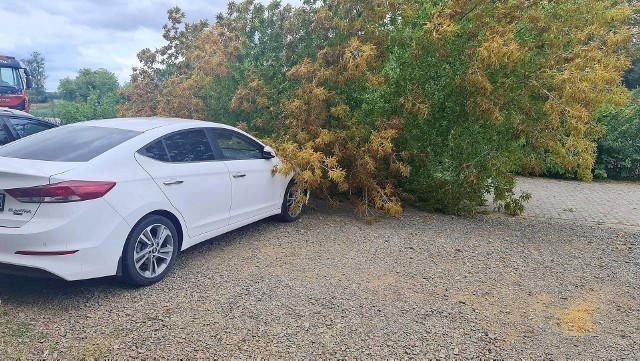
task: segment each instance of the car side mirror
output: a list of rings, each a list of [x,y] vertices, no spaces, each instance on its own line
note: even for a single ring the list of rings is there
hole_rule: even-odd
[[[31,76],[26,76],[26,89],[29,90],[33,88],[33,80]]]
[[[270,147],[269,146],[265,146],[263,149],[262,154],[263,158],[266,159],[271,159],[276,157],[274,150]]]

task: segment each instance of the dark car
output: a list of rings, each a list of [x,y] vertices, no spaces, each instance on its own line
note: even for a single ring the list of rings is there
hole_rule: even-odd
[[[57,125],[35,117],[28,113],[12,109],[0,107],[0,146],[24,137],[52,128],[57,127]]]

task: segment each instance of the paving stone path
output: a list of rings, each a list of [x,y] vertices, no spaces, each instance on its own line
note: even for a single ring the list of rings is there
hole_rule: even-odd
[[[516,191],[518,195],[520,191],[526,191],[532,193],[532,199],[526,206],[525,217],[562,219],[601,224],[640,227],[640,182],[600,182],[586,183],[575,181],[540,178],[530,178],[520,177],[517,182]]]

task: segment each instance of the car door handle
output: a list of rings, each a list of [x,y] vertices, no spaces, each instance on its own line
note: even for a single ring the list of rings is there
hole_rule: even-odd
[[[164,181],[163,184],[168,186],[171,185],[176,185],[184,183],[184,181],[180,180],[171,180],[169,181]]]
[[[246,177],[246,174],[237,173],[232,176],[235,178],[241,178]]]

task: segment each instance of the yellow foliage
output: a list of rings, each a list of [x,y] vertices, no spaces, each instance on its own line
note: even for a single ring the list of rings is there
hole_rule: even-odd
[[[342,61],[345,67],[346,71],[344,75],[345,79],[359,79],[366,74],[367,67],[371,65],[376,59],[376,48],[371,44],[362,44],[358,38],[353,37],[347,47],[345,47]]]
[[[242,49],[245,43],[237,34],[229,33],[219,26],[214,26],[201,33],[193,47],[187,54],[187,60],[193,67],[193,75],[208,78],[216,76],[221,76],[225,77],[230,76],[231,72],[229,65]]]
[[[231,110],[237,111],[241,110],[245,112],[250,112],[256,109],[268,107],[270,94],[269,90],[262,80],[253,74],[247,74],[248,84],[245,86],[239,86],[229,106]]]
[[[428,23],[424,27],[424,32],[428,34],[437,42],[447,38],[451,37],[457,33],[460,27],[451,19],[451,10],[447,11],[443,11],[435,15],[433,19]]]
[[[395,195],[396,190],[391,182],[381,180],[380,173],[386,166],[393,175],[408,176],[411,167],[403,163],[406,158],[396,156],[393,143],[403,122],[399,119],[378,123],[379,130],[367,134],[362,126],[350,121],[351,109],[324,85],[343,84],[349,81],[368,81],[367,74],[369,67],[374,68],[375,48],[354,38],[343,51],[342,58],[335,58],[335,52],[327,49],[319,51],[317,63],[312,63],[309,59],[305,59],[286,74],[289,79],[301,81],[294,98],[284,102],[284,115],[287,126],[281,138],[275,143],[284,165],[279,171],[285,173],[296,172],[296,182],[300,187],[316,189],[326,193],[332,186],[341,191],[363,192],[362,198],[354,203],[358,211],[369,221],[374,219],[371,207],[395,215],[403,211],[399,200]],[[344,122],[344,131],[326,128],[327,122],[334,119]]]
[[[350,110],[348,106],[345,104],[340,104],[332,108],[330,112],[333,117],[340,119],[345,119],[348,115]]]
[[[307,79],[314,74],[314,66],[310,58],[305,58],[302,63],[295,66],[287,73],[287,77],[292,79],[301,80]]]
[[[478,45],[471,43],[466,53],[472,61],[465,84],[469,113],[481,120],[499,123],[505,121],[505,108],[516,105],[525,112],[534,112],[527,101],[533,97],[545,99],[543,109],[547,117],[536,123],[530,122],[530,117],[510,117],[510,122],[523,122],[514,126],[520,129],[528,128],[525,133],[532,138],[529,144],[536,144],[548,150],[561,168],[574,170],[581,180],[590,180],[595,154],[594,141],[601,131],[592,121],[595,111],[604,105],[621,106],[627,103],[628,94],[620,85],[620,76],[629,66],[626,49],[632,44],[633,29],[620,26],[614,28],[610,25],[628,23],[633,13],[631,7],[608,0],[591,1],[585,0],[553,3],[543,12],[543,6],[527,6],[518,1],[492,2],[475,2],[473,6],[467,1],[457,0],[451,2],[432,19],[429,29],[448,29],[447,23],[461,14],[473,17],[476,32],[483,35],[476,39]],[[517,38],[520,32],[533,33],[527,41]],[[535,65],[535,56],[544,56],[544,63]],[[528,169],[539,169],[529,161]]]
[[[503,67],[510,68],[522,61],[526,60],[526,48],[522,47],[515,38],[516,29],[514,24],[505,26],[502,24],[499,26],[491,26],[488,30],[486,36],[486,41],[481,44],[477,51],[478,59],[478,67],[483,68],[492,68]]]
[[[189,119],[204,119],[204,104],[198,96],[199,92],[199,87],[193,78],[189,78],[182,76],[171,78],[164,83],[160,91],[159,97],[158,116],[173,117]]]
[[[155,78],[148,70],[142,69],[134,69],[134,73],[132,76],[131,87],[120,88],[120,94],[126,101],[118,107],[117,111],[119,117],[149,117],[157,114],[159,85],[156,83]]]

